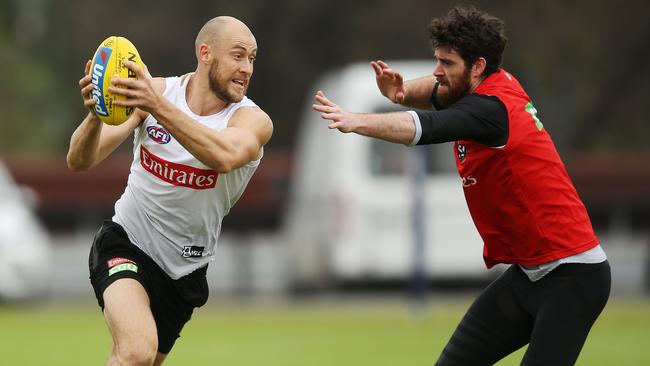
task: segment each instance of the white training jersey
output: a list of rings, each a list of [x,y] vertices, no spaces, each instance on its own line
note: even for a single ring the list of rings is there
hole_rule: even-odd
[[[154,260],[171,278],[177,279],[190,273],[214,259],[223,218],[239,198],[259,164],[259,159],[226,174],[216,172],[199,161],[150,115],[143,122],[135,131],[132,163],[125,192],[116,203],[113,220],[123,226],[131,241]],[[202,116],[192,113],[186,101],[186,88],[190,77],[168,77],[166,81],[166,87],[163,95],[182,111],[198,122],[216,131],[223,130],[234,113],[238,108],[256,106],[246,96],[241,102],[229,104],[225,109],[214,115]]]

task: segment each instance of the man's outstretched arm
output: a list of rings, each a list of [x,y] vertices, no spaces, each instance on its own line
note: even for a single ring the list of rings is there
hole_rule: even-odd
[[[325,119],[330,121],[329,128],[338,130],[345,133],[353,132],[365,136],[377,138],[395,143],[406,144],[412,144],[416,135],[416,126],[411,112],[401,112],[374,114],[353,113],[344,111],[337,105],[328,99],[322,91],[318,91],[314,99],[320,104],[313,104],[312,108],[316,111],[321,112],[321,118]]]

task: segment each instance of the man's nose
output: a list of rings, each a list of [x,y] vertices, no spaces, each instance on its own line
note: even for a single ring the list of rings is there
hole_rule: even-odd
[[[248,74],[252,74],[253,68],[253,64],[251,60],[247,59],[241,63],[240,66],[240,70],[245,73]]]
[[[433,71],[433,75],[436,76],[442,76],[444,75],[444,71],[440,63],[437,63]]]

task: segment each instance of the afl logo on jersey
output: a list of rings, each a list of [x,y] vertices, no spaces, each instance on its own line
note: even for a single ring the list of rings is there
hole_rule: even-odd
[[[463,163],[467,155],[467,149],[466,145],[459,143],[457,145],[457,153],[458,159],[460,163]]]
[[[166,144],[170,142],[171,140],[171,135],[170,133],[160,126],[151,126],[147,127],[147,132],[150,138],[156,142],[160,144]]]

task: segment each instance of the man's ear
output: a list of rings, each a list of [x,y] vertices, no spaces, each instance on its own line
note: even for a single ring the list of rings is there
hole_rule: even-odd
[[[472,66],[472,68],[471,72],[473,77],[479,77],[482,75],[486,68],[487,64],[486,59],[482,57],[479,57]]]
[[[211,53],[212,51],[210,46],[204,43],[199,45],[198,50],[198,57],[199,61],[205,64],[209,64],[210,63]]]

